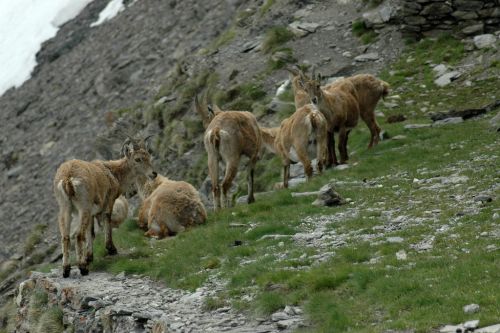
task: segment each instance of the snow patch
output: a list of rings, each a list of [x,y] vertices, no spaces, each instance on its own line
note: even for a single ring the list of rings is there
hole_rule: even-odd
[[[43,42],[55,36],[60,26],[75,17],[86,6],[93,0],[17,0],[15,1],[0,1],[0,96],[11,87],[18,87],[31,77],[31,73],[36,65],[36,54],[40,49]]]
[[[100,12],[99,17],[97,21],[90,24],[90,27],[94,27],[99,25],[113,18],[120,12],[125,9],[125,7],[123,3],[123,0],[111,0],[105,8]]]

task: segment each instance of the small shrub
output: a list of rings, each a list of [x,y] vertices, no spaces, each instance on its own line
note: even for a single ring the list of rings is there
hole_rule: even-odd
[[[203,306],[204,311],[213,311],[222,307],[226,306],[226,302],[224,298],[217,296],[215,297],[209,297],[205,298]]]
[[[279,46],[285,43],[293,38],[293,33],[283,26],[277,26],[268,30],[262,45],[262,50],[266,53],[273,51]]]
[[[61,309],[57,307],[51,307],[43,313],[40,317],[38,324],[36,328],[35,333],[44,333],[48,332],[55,333],[59,333],[64,331],[63,320],[63,313]]]
[[[27,255],[31,253],[34,249],[36,245],[40,243],[42,239],[42,235],[44,231],[47,227],[47,225],[41,224],[39,224],[33,229],[27,238],[24,245],[24,254]]]

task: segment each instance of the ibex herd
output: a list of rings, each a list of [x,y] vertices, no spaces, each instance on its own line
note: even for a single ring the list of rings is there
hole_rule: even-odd
[[[374,111],[379,99],[388,95],[389,84],[368,74],[355,75],[321,87],[321,76],[313,73],[310,78],[297,68],[288,68],[295,102],[296,112],[281,122],[280,126],[271,128],[260,127],[255,116],[247,111],[223,111],[216,105],[212,106],[195,98],[195,109],[201,117],[205,130],[203,142],[208,155],[208,171],[212,186],[214,210],[233,205],[228,192],[237,173],[241,156],[247,156],[248,203],[254,202],[254,172],[256,164],[265,149],[280,156],[283,166],[283,187],[288,188],[290,164],[300,162],[303,166],[308,181],[313,175],[312,159],[316,158],[317,172],[322,172],[323,168],[338,164],[336,155],[334,134],[338,132],[338,145],[341,165],[348,160],[347,145],[349,132],[357,125],[359,117],[367,124],[371,134],[369,148],[378,143],[380,128],[376,121]],[[54,191],[59,207],[58,221],[61,237],[63,260],[63,277],[70,276],[70,265],[69,252],[71,235],[75,236],[76,257],[81,275],[87,275],[93,258],[94,219],[104,228],[105,245],[109,256],[118,252],[112,240],[112,228],[120,225],[128,216],[128,204],[125,196],[138,191],[142,203],[138,215],[138,226],[145,230],[145,236],[162,238],[182,231],[186,228],[206,222],[207,214],[198,192],[191,184],[181,181],[174,181],[157,174],[152,165],[152,158],[148,148],[147,139],[127,138],[122,146],[122,159],[108,161],[98,160],[90,162],[79,160],[71,160],[63,163],[57,170],[53,183]],[[219,161],[224,161],[225,171],[222,183],[219,183]],[[71,233],[72,214],[77,215],[76,224]]]

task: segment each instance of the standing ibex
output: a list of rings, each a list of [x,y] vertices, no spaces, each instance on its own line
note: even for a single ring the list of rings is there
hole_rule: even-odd
[[[300,108],[288,118],[284,119],[279,128],[261,128],[261,130],[264,146],[269,150],[276,153],[281,157],[284,168],[283,179],[283,187],[287,189],[288,185],[290,163],[302,162],[305,173],[308,181],[312,177],[313,171],[311,163],[311,158],[316,157],[318,173],[322,171],[326,158],[327,123],[325,118],[322,113],[318,110],[315,104],[306,104]]]
[[[146,236],[162,238],[169,235],[173,235],[184,230],[187,227],[205,223],[207,216],[205,208],[200,198],[198,191],[189,183],[182,181],[177,181],[171,180],[164,176],[158,175],[154,180],[150,180],[145,177],[139,177],[137,180],[138,193],[142,200],[138,216],[138,223],[140,228],[147,231]]]
[[[255,117],[252,113],[244,111],[227,111],[223,112],[217,108],[205,110],[202,108],[197,98],[195,98],[195,108],[202,118],[205,129],[204,143],[208,156],[208,163],[209,173],[212,184],[212,190],[215,210],[221,208],[221,186],[224,207],[231,207],[231,201],[228,197],[228,192],[237,173],[241,156],[244,155],[249,158],[247,169],[248,197],[247,202],[251,203],[255,201],[253,192],[254,172],[256,163],[260,157],[261,146],[262,142],[261,134]],[[219,160],[224,161],[226,167],[223,182],[219,186]]]
[[[358,104],[359,104],[360,116],[370,130],[371,136],[368,148],[372,147],[378,143],[381,129],[376,120],[375,115],[375,108],[379,100],[387,96],[389,92],[389,85],[386,81],[381,80],[370,74],[360,74],[349,77],[337,81],[324,87],[325,91],[332,91],[336,89],[336,87],[344,85],[344,80],[347,80],[351,82],[356,91]]]
[[[335,142],[334,133],[339,132],[339,141],[338,146],[340,153],[340,164],[344,164],[348,159],[347,147],[348,135],[351,129],[357,125],[359,117],[359,106],[354,85],[349,80],[344,80],[333,89],[327,91],[321,87],[321,74],[315,79],[309,80],[305,83],[305,87],[311,99],[317,98],[319,109],[326,119],[328,124],[328,137],[327,141],[328,155],[327,166],[338,164],[335,149]]]
[[[58,220],[62,241],[63,263],[63,277],[68,277],[70,273],[70,265],[69,258],[71,219],[72,213],[77,211],[79,215],[79,225],[76,229],[76,250],[78,265],[82,275],[88,275],[88,267],[93,258],[93,238],[91,234],[91,225],[95,216],[104,225],[106,249],[110,255],[116,254],[117,250],[112,241],[112,232],[110,220],[115,199],[135,185],[135,181],[139,174],[152,178],[156,177],[151,164],[151,157],[146,148],[144,141],[138,142],[127,139],[122,147],[124,157],[119,160],[105,161],[97,160],[90,162],[79,160],[70,160],[61,164],[56,173],[53,184],[55,196],[59,206],[59,215]]]

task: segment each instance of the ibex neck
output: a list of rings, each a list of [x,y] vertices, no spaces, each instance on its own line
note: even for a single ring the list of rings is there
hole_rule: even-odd
[[[123,193],[125,191],[129,188],[129,181],[131,170],[129,165],[127,159],[123,158],[124,159],[107,161],[103,162],[104,164],[110,171],[117,180]]]

